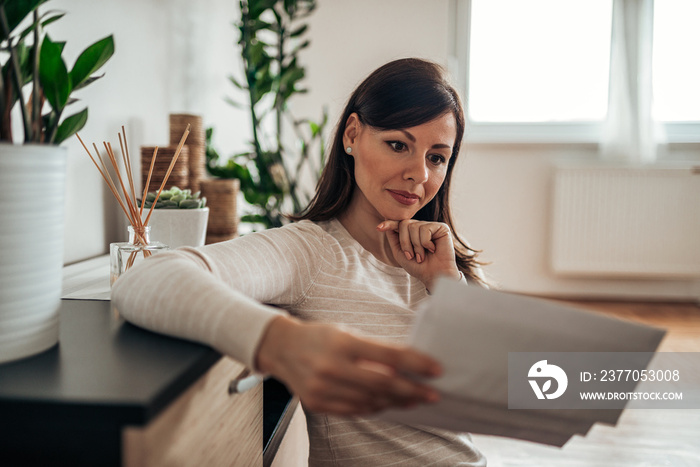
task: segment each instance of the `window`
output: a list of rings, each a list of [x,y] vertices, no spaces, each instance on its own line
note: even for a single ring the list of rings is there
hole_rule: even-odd
[[[633,101],[624,112],[640,112],[643,118],[645,105],[654,119],[664,123],[669,141],[700,141],[700,63],[696,59],[692,44],[700,43],[700,29],[694,24],[700,16],[700,2],[696,0],[650,0],[648,10],[640,7],[644,2],[621,0],[454,0],[454,69],[465,91],[468,126],[467,137],[473,141],[564,142],[599,142],[605,125],[610,126],[610,118],[619,118],[619,108],[612,106],[621,101],[616,93],[631,93]],[[641,82],[638,90],[629,84],[635,80],[619,78],[626,73]],[[644,56],[638,60],[628,58],[636,55],[638,51]],[[645,72],[650,84],[645,87]],[[638,114],[628,118],[635,121]],[[630,30],[636,37],[629,38]]]
[[[700,3],[696,0],[661,0],[654,3],[653,77],[653,93],[654,97],[653,110],[654,117],[663,121],[700,121],[700,62],[697,57],[695,46],[700,43],[700,29],[697,24],[700,17]]]
[[[607,86],[610,44],[612,0],[472,0],[470,42],[468,90],[467,102],[470,120],[482,122],[549,122],[600,121],[605,118],[607,106]]]

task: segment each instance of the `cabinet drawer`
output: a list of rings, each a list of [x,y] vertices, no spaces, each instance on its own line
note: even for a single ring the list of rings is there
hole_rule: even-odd
[[[242,394],[228,394],[229,381],[244,373],[244,365],[223,356],[209,371],[146,427],[126,427],[122,433],[123,464],[128,467],[177,466],[221,466],[244,465],[249,466],[262,465],[262,421],[263,413],[262,384]]]

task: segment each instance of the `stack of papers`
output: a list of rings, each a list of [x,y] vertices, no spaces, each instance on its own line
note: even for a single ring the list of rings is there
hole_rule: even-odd
[[[550,352],[648,352],[640,368],[645,368],[666,331],[572,308],[549,301],[478,288],[442,279],[436,286],[430,304],[419,312],[408,344],[442,363],[444,372],[441,377],[425,381],[441,392],[441,399],[438,403],[418,406],[412,409],[396,409],[383,412],[378,418],[414,425],[430,426],[458,431],[509,437],[562,447],[575,434],[585,435],[594,423],[616,424],[623,408],[603,409],[548,408],[524,409],[509,408],[509,382],[513,393],[513,381],[509,381],[509,354],[531,352],[543,353]],[[528,384],[526,369],[519,387],[537,402]],[[544,391],[551,390],[548,382],[542,386]],[[569,374],[569,380],[580,376]],[[626,388],[634,388],[636,382]]]

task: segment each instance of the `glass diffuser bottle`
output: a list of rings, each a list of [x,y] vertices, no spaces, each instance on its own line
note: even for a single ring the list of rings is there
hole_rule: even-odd
[[[138,232],[133,226],[128,226],[129,238],[128,242],[120,242],[110,244],[110,287],[125,272],[139,262],[152,255],[163,251],[170,250],[168,246],[160,242],[154,241],[150,241],[150,234],[151,226],[144,226],[142,231]]]

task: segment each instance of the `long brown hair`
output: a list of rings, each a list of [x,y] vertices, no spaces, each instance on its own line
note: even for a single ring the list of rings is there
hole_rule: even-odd
[[[297,216],[289,216],[294,220],[324,221],[337,217],[347,209],[355,189],[354,158],[346,156],[343,143],[343,134],[347,120],[352,113],[356,113],[361,123],[382,130],[406,129],[431,121],[449,112],[453,113],[456,121],[457,133],[444,182],[435,197],[414,215],[414,219],[426,221],[443,222],[449,226],[453,236],[457,266],[468,279],[479,284],[483,282],[478,272],[480,263],[475,259],[479,252],[473,249],[456,234],[449,203],[449,191],[452,173],[460,149],[465,127],[464,111],[458,94],[449,83],[443,68],[432,62],[414,58],[408,58],[389,62],[373,72],[353,92],[339,120],[326,163],[317,186],[316,193],[304,211]]]

